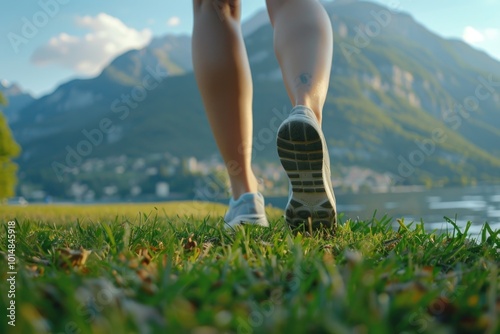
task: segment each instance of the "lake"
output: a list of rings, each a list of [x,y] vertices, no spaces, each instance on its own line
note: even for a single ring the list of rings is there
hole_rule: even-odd
[[[434,189],[415,192],[382,193],[372,194],[336,194],[338,212],[344,215],[343,221],[347,218],[365,220],[369,220],[377,210],[376,217],[381,218],[386,214],[394,219],[394,227],[399,226],[395,219],[404,217],[405,223],[418,222],[422,219],[427,230],[453,230],[452,226],[444,220],[445,216],[456,222],[458,226],[465,227],[468,221],[474,223],[469,231],[477,236],[485,222],[489,223],[493,230],[500,229],[500,185],[475,187]],[[266,199],[267,203],[275,207],[284,208],[288,198],[280,197]]]
[[[444,218],[445,216],[456,222],[463,230],[469,220],[473,223],[469,231],[473,235],[477,236],[485,222],[488,222],[493,230],[500,230],[500,185],[484,186],[460,188],[428,189],[419,191],[366,194],[336,194],[338,212],[342,215],[342,220],[350,219],[369,220],[377,210],[376,217],[380,219],[385,215],[393,218],[393,225],[396,229],[399,225],[395,219],[404,218],[406,224],[423,220],[426,230],[452,231],[453,227]],[[286,205],[287,197],[266,197],[266,204],[283,209]],[[154,202],[166,200],[154,197],[140,200],[140,202]],[[117,198],[117,200],[100,201],[96,203],[118,203],[123,201]],[[217,199],[216,202],[227,204],[228,199]],[[192,200],[192,198],[175,198],[175,200]]]

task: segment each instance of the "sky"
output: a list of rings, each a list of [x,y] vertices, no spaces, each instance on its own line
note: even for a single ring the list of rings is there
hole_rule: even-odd
[[[0,16],[0,80],[16,83],[37,97],[52,92],[58,85],[75,78],[84,78],[96,76],[112,59],[128,50],[145,46],[154,38],[167,34],[191,34],[192,24],[192,0],[145,0],[141,1],[127,0],[32,0],[30,1],[13,1],[3,7]],[[500,0],[372,0],[410,14],[419,22],[442,37],[460,39],[500,60]],[[243,4],[242,16],[244,21],[265,7],[265,0],[242,0]]]

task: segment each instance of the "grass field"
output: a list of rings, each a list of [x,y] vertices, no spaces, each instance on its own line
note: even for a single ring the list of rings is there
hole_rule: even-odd
[[[392,228],[393,219],[383,217],[366,221],[342,221],[334,236],[324,233],[293,233],[285,226],[278,210],[267,211],[273,227],[269,229],[244,227],[232,233],[224,230],[221,217],[225,209],[221,204],[183,203],[135,205],[0,207],[2,226],[0,233],[1,269],[1,333],[313,333],[499,333],[500,296],[499,291],[500,235],[486,224],[476,241],[450,222],[451,234],[426,233],[423,223],[410,223],[399,220],[399,231]],[[12,236],[15,249],[15,297],[9,298],[9,246]],[[15,328],[7,323],[12,320],[4,315],[12,300],[15,301]]]

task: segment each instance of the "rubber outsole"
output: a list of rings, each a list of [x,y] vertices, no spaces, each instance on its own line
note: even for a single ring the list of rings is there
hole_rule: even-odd
[[[334,199],[330,199],[326,189],[329,185],[324,178],[330,175],[323,175],[324,153],[324,145],[320,135],[313,125],[301,120],[292,120],[283,124],[278,131],[277,141],[278,153],[282,165],[290,180],[292,193],[285,211],[285,218],[290,227],[295,228],[308,225],[310,220],[313,229],[325,228],[330,229],[336,229],[336,211]]]

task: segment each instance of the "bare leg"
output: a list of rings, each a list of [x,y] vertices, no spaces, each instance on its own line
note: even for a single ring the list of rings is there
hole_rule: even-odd
[[[248,60],[240,26],[240,0],[194,0],[193,60],[196,77],[210,124],[217,144],[228,170],[233,196],[236,200],[245,192],[257,192],[257,182],[251,168],[252,142],[252,79]]]
[[[274,37],[275,51],[283,74],[283,78],[291,101],[293,105],[304,105],[313,110],[321,124],[322,109],[326,98],[329,82],[333,50],[333,35],[330,21],[326,12],[318,0],[266,0],[270,18],[274,28]]]
[[[283,122],[278,130],[277,147],[280,160],[290,180],[291,191],[285,211],[285,219],[292,228],[307,226],[311,229],[321,228],[336,229],[336,205],[331,180],[329,156],[326,142],[321,129],[322,111],[326,98],[329,82],[333,50],[333,37],[331,24],[325,10],[318,0],[267,0],[268,11],[274,28],[274,40],[275,52],[281,67],[284,81],[291,101],[294,106],[300,105],[306,107],[296,107],[288,118]]]

